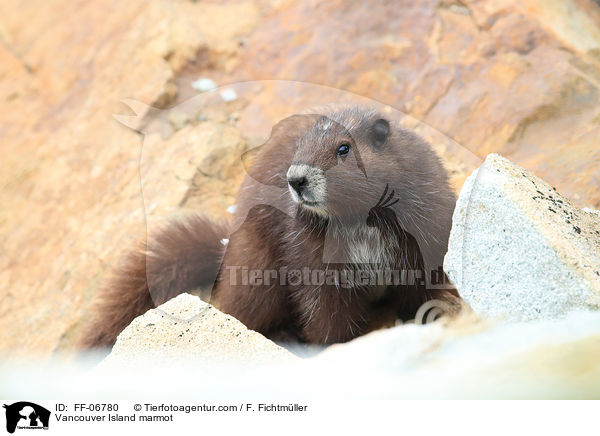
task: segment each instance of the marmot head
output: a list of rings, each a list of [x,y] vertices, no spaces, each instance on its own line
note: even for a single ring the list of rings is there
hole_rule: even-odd
[[[391,133],[390,122],[375,111],[354,107],[330,112],[324,115],[310,115],[312,122],[304,132],[296,138],[294,152],[286,172],[287,187],[292,200],[300,208],[328,218],[346,223],[364,223],[370,209],[376,205],[390,179],[398,153],[393,144],[388,144]]]
[[[249,176],[263,184],[275,186],[283,190],[281,198],[288,197],[296,212],[303,216],[321,217],[344,225],[365,224],[373,208],[391,208],[400,215],[412,213],[415,207],[419,209],[436,190],[444,189],[445,179],[439,161],[428,145],[415,134],[398,126],[384,115],[371,108],[353,105],[318,108],[286,118],[275,125],[270,137],[253,160],[257,165],[248,166]]]

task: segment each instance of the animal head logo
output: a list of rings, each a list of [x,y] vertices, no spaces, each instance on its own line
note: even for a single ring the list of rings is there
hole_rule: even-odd
[[[21,401],[8,405],[4,404],[6,419],[6,430],[10,433],[14,433],[16,429],[48,429],[49,425],[50,411],[47,409],[37,404],[25,401]]]

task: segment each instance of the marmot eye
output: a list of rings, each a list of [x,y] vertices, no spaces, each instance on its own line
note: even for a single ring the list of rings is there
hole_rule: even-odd
[[[342,143],[338,148],[337,150],[337,154],[340,156],[344,156],[348,154],[350,150],[350,144],[346,143]]]

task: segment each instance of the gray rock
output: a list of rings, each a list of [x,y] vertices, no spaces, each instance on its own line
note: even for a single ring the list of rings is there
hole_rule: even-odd
[[[478,319],[472,315],[467,315],[448,322],[439,322],[423,325],[411,324],[374,332],[345,344],[334,345],[308,362],[308,373],[322,375],[322,394],[332,390],[328,383],[336,385],[335,392],[341,398],[351,398],[359,388],[363,397],[386,398],[597,398],[600,391],[600,312],[571,312],[561,320],[542,320],[505,323]],[[363,385],[360,380],[368,380],[369,384]],[[346,382],[351,379],[355,384]]]
[[[467,179],[460,194],[454,214],[448,252],[444,262],[444,268],[466,302],[481,316],[520,320],[560,318],[573,309],[593,310],[600,308],[600,216],[577,209],[545,182],[499,155],[491,154],[480,168]]]
[[[138,365],[142,363],[166,364],[179,361],[205,363],[237,362],[256,363],[270,363],[285,359],[296,359],[291,353],[258,333],[247,329],[243,324],[234,318],[221,312],[198,297],[184,293],[136,318],[118,337],[112,351],[100,365],[101,369],[119,368]]]
[[[600,216],[600,210],[597,210],[589,208],[583,208],[582,210],[587,213],[589,213],[597,215],[599,218]]]
[[[409,324],[374,332],[346,343],[332,346],[317,356],[305,359],[283,357],[274,362],[272,357],[281,355],[261,338],[250,339],[247,344],[237,344],[232,334],[232,324],[198,319],[200,329],[193,331],[199,338],[190,343],[180,324],[164,321],[161,314],[151,311],[152,318],[144,316],[136,320],[159,320],[155,330],[143,324],[127,328],[111,356],[97,370],[64,362],[57,364],[8,365],[0,358],[0,394],[6,398],[22,398],[35,391],[37,396],[49,398],[77,397],[88,398],[133,398],[144,400],[151,398],[188,399],[198,401],[247,399],[258,401],[280,399],[285,404],[323,399],[495,398],[599,398],[600,389],[600,312],[572,312],[563,319],[505,323],[477,319],[472,315],[425,325]],[[187,316],[207,306],[198,304],[198,300],[186,296],[178,300],[177,314]],[[271,365],[248,365],[248,360],[235,358],[252,356],[264,354]],[[207,353],[228,359],[197,359],[198,354],[206,357]],[[216,312],[210,308],[203,312],[204,317]],[[223,314],[217,313],[214,318],[223,320]],[[188,313],[186,306],[189,302],[192,306]],[[147,352],[147,360],[140,358]]]

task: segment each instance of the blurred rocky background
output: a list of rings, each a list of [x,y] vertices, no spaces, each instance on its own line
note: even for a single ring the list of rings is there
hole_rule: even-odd
[[[402,122],[426,135],[443,157],[458,193],[467,175],[491,152],[498,152],[554,186],[577,207],[600,208],[600,4],[591,0],[533,0],[463,1],[421,0],[358,2],[335,1],[96,1],[1,1],[0,6],[0,351],[5,356],[39,355],[43,357],[70,347],[82,326],[91,301],[106,271],[117,261],[122,249],[145,235],[146,227],[184,209],[202,210],[214,216],[226,217],[243,174],[238,155],[265,138],[274,122],[302,107],[343,99],[373,101],[406,115]],[[214,105],[196,101],[198,93],[218,86]]]

